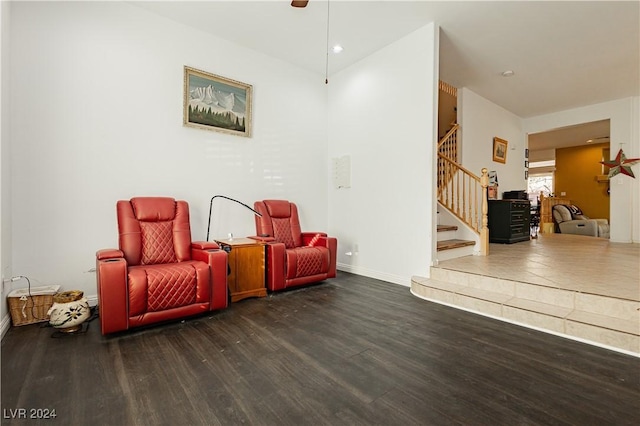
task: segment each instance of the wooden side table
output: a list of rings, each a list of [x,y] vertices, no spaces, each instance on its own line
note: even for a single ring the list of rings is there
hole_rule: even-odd
[[[250,297],[265,297],[267,294],[265,283],[265,260],[266,250],[264,244],[249,238],[234,238],[232,239],[226,239],[216,240],[220,247],[228,252],[228,262],[230,269],[230,273],[227,278],[228,286],[232,303]]]

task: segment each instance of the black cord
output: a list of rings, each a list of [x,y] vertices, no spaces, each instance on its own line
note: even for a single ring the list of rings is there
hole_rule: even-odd
[[[32,301],[31,311],[33,319],[40,321],[47,321],[46,314],[44,318],[41,318],[36,315],[36,307],[31,290],[31,284],[29,278],[21,275],[17,278],[21,278],[26,280],[28,284],[28,289],[27,287],[29,299]]]
[[[17,278],[26,280],[28,284],[27,290],[28,294],[28,300],[31,299],[32,306],[30,307],[33,319],[40,321],[47,321],[48,323],[48,318],[46,316],[42,318],[37,316],[36,311],[36,306],[35,302],[34,297],[31,292],[31,283],[28,277],[20,275]],[[90,308],[91,315],[83,323],[83,330],[79,333],[86,333],[88,329],[88,323],[98,318],[99,316],[98,306],[96,304],[96,307],[92,309]],[[60,337],[62,336],[55,335],[54,337]],[[64,335],[69,333],[60,333]],[[43,326],[50,326],[47,324]],[[30,308],[27,305],[26,308]]]
[[[13,278],[12,277],[12,281],[16,281],[15,278],[21,279],[25,279],[28,284],[27,290],[28,296],[28,300],[30,300],[32,304],[30,308],[33,319],[39,321],[49,321],[45,313],[45,317],[39,317],[36,313],[36,306],[35,302],[34,297],[31,292],[31,282],[27,276],[20,275]],[[25,308],[29,308],[28,305],[28,301],[27,301]]]

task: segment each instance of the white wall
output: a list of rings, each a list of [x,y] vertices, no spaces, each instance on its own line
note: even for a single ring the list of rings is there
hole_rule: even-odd
[[[82,289],[88,297],[96,295],[95,273],[87,272],[94,267],[96,249],[117,247],[115,201],[141,195],[171,196],[190,202],[193,240],[205,240],[210,197],[220,193],[250,204],[261,198],[285,198],[297,201],[304,230],[324,230],[328,227],[327,206],[328,161],[327,157],[326,90],[323,77],[155,15],[123,2],[13,2],[11,12],[12,157],[13,273],[29,276],[33,285],[61,284],[64,289]],[[183,66],[187,65],[254,85],[253,138],[247,138],[182,127]],[[215,200],[211,237],[254,235],[253,213],[229,201]]]
[[[535,133],[604,119],[610,119],[610,137],[611,157],[615,157],[619,149],[623,149],[627,158],[640,158],[640,98],[635,97],[617,100],[559,112],[530,118],[523,120],[525,134]],[[620,174],[612,178],[610,182],[610,240],[614,242],[640,242],[640,165],[632,166],[636,179]]]
[[[330,78],[329,87],[329,157],[334,158],[348,155],[351,159],[351,188],[337,190],[330,182],[329,197],[329,228],[341,237],[338,258],[339,269],[408,286],[412,275],[428,276],[432,252],[432,233],[434,226],[434,186],[433,167],[437,127],[434,117],[436,109],[437,57],[437,33],[434,25],[430,24],[395,42]],[[345,255],[349,251],[353,252],[352,256]]]
[[[521,118],[466,88],[458,89],[459,121],[461,128],[462,165],[480,177],[482,168],[486,167],[490,171],[494,170],[497,172],[499,187],[499,199],[504,191],[527,189],[527,182],[524,176],[524,164],[525,136],[523,132]],[[505,164],[493,161],[493,137],[498,137],[508,141],[508,149]]]
[[[11,235],[10,158],[10,112],[9,103],[10,95],[9,72],[10,60],[9,47],[10,33],[10,2],[1,1],[0,6],[0,100],[0,219],[0,269],[3,278],[10,278],[12,273],[11,266]],[[3,335],[9,327],[8,307],[4,299],[11,289],[11,284],[2,282],[0,296],[1,300],[0,307],[0,329]]]

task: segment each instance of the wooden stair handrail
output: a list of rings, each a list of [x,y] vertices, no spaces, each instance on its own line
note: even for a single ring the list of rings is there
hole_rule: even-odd
[[[454,165],[460,170],[471,177],[475,180],[480,183],[482,178],[478,176],[453,160],[449,159],[449,158],[442,154],[438,154],[438,157],[443,159],[445,161]]]
[[[464,223],[478,235],[480,239],[479,255],[488,255],[489,249],[488,212],[487,190],[489,183],[488,170],[483,168],[480,177],[470,171],[445,155],[438,153],[438,202],[452,214]]]
[[[452,136],[453,134],[457,132],[460,126],[456,123],[439,142],[438,145],[438,151],[442,147],[444,143],[448,141]]]

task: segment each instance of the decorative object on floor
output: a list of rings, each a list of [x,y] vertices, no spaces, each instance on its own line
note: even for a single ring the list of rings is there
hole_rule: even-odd
[[[27,280],[28,288],[15,289],[8,294],[7,299],[10,311],[13,326],[21,326],[36,323],[45,322],[49,320],[47,313],[53,302],[53,297],[60,289],[60,285],[55,285],[36,287],[31,287],[29,279],[23,276],[19,276],[18,279],[23,279]]]
[[[82,323],[89,318],[91,310],[87,300],[84,296],[84,292],[77,290],[69,291],[58,293],[53,296],[53,304],[48,312],[50,325],[62,332],[69,333],[77,332],[82,329]]]
[[[631,170],[631,166],[640,161],[640,158],[627,159],[622,149],[620,149],[616,156],[615,160],[601,161],[600,163],[609,168],[608,178],[611,178],[619,173],[635,178],[633,171]]]
[[[507,149],[508,145],[508,141],[494,136],[493,143],[493,161],[501,163],[506,163]]]
[[[239,201],[235,199],[222,195],[216,195],[211,198],[210,203],[208,222],[207,230],[206,241],[209,241],[209,237],[211,221],[212,211],[213,200],[216,198],[223,198],[234,202],[239,204],[252,211],[256,215],[260,217],[262,216],[261,214],[246,204]],[[233,234],[229,234],[229,238],[231,239],[233,238]]]
[[[119,249],[103,249],[96,252],[96,270],[100,319],[102,335],[166,321],[174,320],[225,308],[228,304],[227,273],[227,255],[215,242],[191,241],[188,202],[166,197],[137,197],[129,200],[118,201],[116,206],[118,223]]]
[[[337,238],[328,236],[323,232],[302,232],[296,204],[285,200],[266,200],[254,202],[254,207],[262,216],[255,216],[256,230],[256,236],[250,237],[266,244],[267,250],[267,290],[276,291],[317,282],[336,276]]]
[[[184,71],[184,102],[183,121],[185,126],[218,131],[247,137],[251,137],[252,113],[252,89],[251,85],[185,66]]]

